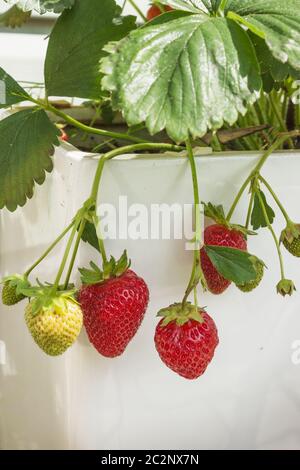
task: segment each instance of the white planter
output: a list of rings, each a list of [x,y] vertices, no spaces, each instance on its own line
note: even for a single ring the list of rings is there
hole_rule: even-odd
[[[275,286],[279,278],[278,264],[271,238],[266,230],[251,239],[249,249],[265,260],[269,269],[261,286],[253,293],[245,295],[233,287],[219,298],[207,293],[200,299],[218,324],[220,343],[214,360],[203,377],[193,382],[180,378],[163,365],[154,349],[153,338],[158,309],[181,298],[190,272],[192,253],[184,250],[184,241],[151,241],[147,240],[109,241],[106,247],[117,257],[126,246],[132,260],[133,268],[148,281],[151,293],[151,301],[142,327],[122,357],[112,360],[101,357],[88,342],[84,330],[76,344],[62,357],[53,359],[43,354],[35,345],[26,329],[23,318],[24,304],[13,310],[1,306],[0,323],[0,339],[6,346],[6,358],[0,366],[0,447],[4,449],[209,449],[285,449],[300,448],[300,410],[299,406],[300,370],[292,361],[293,343],[300,338],[299,292],[291,298],[284,299],[275,294]],[[87,196],[96,166],[95,159],[66,147],[57,150],[54,171],[28,204],[14,213],[1,212],[1,275],[24,270],[69,221],[78,206]],[[117,204],[119,195],[128,195],[128,203],[192,203],[191,177],[186,159],[162,158],[153,155],[148,158],[117,159],[108,163],[104,172],[100,201]],[[216,156],[201,156],[197,160],[202,200],[222,203],[228,207],[240,184],[258,159],[256,154],[223,154]],[[285,152],[273,155],[266,164],[264,172],[289,209],[292,217],[299,221],[300,181],[300,153]],[[54,276],[61,252],[59,248],[37,272],[41,281]],[[287,274],[300,286],[300,262],[286,254],[287,259]],[[82,246],[77,263],[81,266],[98,257],[92,249]],[[245,214],[246,203],[243,199],[236,214],[236,221]],[[278,232],[284,225],[279,215],[274,226]]]

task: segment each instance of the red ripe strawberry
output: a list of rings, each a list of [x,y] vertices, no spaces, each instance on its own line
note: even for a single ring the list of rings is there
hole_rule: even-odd
[[[121,355],[124,351],[129,343],[136,333],[143,319],[148,304],[149,296],[149,292],[146,283],[132,271],[128,269],[115,277],[108,278],[96,283],[82,286],[79,295],[79,301],[83,310],[84,324],[90,341],[100,354],[107,357],[115,357]],[[87,279],[93,272],[82,269],[81,273]],[[96,269],[95,265],[92,265],[94,269],[94,276],[95,278]],[[102,272],[98,269],[98,274]]]
[[[226,226],[219,224],[214,224],[206,228],[204,234],[204,241],[205,245],[211,245],[235,248],[242,250],[247,250],[247,242],[243,233],[238,230],[227,228]],[[223,277],[216,269],[212,263],[203,247],[200,252],[201,256],[201,265],[207,284],[208,290],[214,294],[221,294],[228,288],[231,282]]]
[[[162,12],[158,6],[157,5],[153,5],[148,9],[147,16],[147,20],[150,21],[156,17],[162,14]],[[165,11],[165,12],[173,10],[173,8],[169,6],[165,6],[163,7]]]
[[[65,129],[61,129],[61,133],[60,138],[62,141],[68,142],[69,140],[69,138],[67,134],[64,130]]]
[[[163,310],[157,315],[164,317],[157,326],[155,336],[155,345],[161,359],[168,367],[181,376],[187,379],[195,379],[202,375],[213,358],[215,350],[219,342],[217,328],[212,318],[202,309],[196,310],[195,305],[187,304],[182,311],[182,304],[175,304]]]

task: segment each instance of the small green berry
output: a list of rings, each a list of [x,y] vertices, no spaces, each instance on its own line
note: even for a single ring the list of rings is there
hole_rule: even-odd
[[[258,287],[264,275],[264,266],[262,263],[258,262],[255,266],[257,274],[256,278],[253,280],[241,285],[237,285],[238,288],[243,292],[247,293],[252,291]]]
[[[290,222],[284,230],[282,231],[280,239],[284,246],[292,255],[296,257],[300,257],[300,225]]]
[[[277,288],[277,293],[283,296],[284,297],[287,295],[291,296],[296,290],[296,288],[294,282],[291,280],[286,279],[282,279],[277,285],[276,290]]]
[[[300,257],[300,237],[298,238],[294,238],[290,243],[285,237],[283,240],[283,244],[286,249],[294,256],[296,257]]]
[[[2,303],[7,306],[11,306],[15,305],[24,299],[26,297],[22,294],[17,294],[17,288],[16,286],[11,284],[11,281],[6,281],[3,286],[2,291]]]

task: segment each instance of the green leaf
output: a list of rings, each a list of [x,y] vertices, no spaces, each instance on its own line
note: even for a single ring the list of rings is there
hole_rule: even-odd
[[[206,204],[205,202],[202,202],[204,209],[204,214],[205,216],[210,218],[216,222],[218,224],[224,225],[226,227],[231,230],[236,230],[243,234],[246,239],[247,235],[256,235],[256,233],[239,224],[233,224],[229,222],[226,218],[223,206],[221,205],[214,205],[210,202]]]
[[[126,249],[118,261],[112,256],[109,260],[103,263],[103,269],[101,270],[94,262],[90,262],[91,269],[83,268],[78,268],[81,275],[81,280],[83,284],[96,284],[112,278],[121,276],[129,267],[131,263],[128,259]]]
[[[280,82],[284,80],[289,76],[290,76],[296,79],[300,77],[300,71],[297,71],[291,67],[288,63],[283,63],[277,60],[272,54],[267,46],[265,41],[261,38],[249,31],[249,35],[254,45],[256,52],[260,65],[264,81],[269,75],[273,81],[271,89],[275,86],[274,82]],[[270,87],[265,90],[269,91]]]
[[[252,281],[256,278],[256,271],[253,262],[254,257],[246,251],[244,251],[233,248],[218,246],[206,245],[204,248],[214,266],[223,277],[239,285]]]
[[[103,279],[103,274],[101,270],[93,262],[89,262],[92,269],[83,268],[79,268],[79,271],[81,275],[81,281],[83,284],[90,285],[96,284],[102,282],[104,278]]]
[[[261,228],[267,227],[267,225],[268,225],[263,212],[258,194],[260,194],[260,195],[262,199],[268,216],[268,218],[271,224],[273,223],[275,216],[275,214],[272,208],[268,205],[265,194],[259,189],[257,189],[254,198],[254,203],[251,218],[251,226],[252,224],[254,230]]]
[[[24,11],[34,10],[41,14],[45,13],[49,11],[56,13],[60,13],[66,8],[71,8],[73,5],[75,0],[5,0],[7,4],[16,5]]]
[[[54,151],[54,145],[58,145],[58,140],[59,130],[52,124],[44,110],[30,109],[21,111],[10,116],[0,122],[0,208],[7,207],[9,211],[14,211],[18,206],[22,206],[26,203],[26,199],[33,196],[34,183],[42,184],[45,179],[45,172],[51,172],[53,167],[52,159],[50,157]]]
[[[204,209],[204,215],[209,218],[213,220],[217,223],[227,225],[227,223],[223,205],[215,205],[210,202],[206,203],[202,202]]]
[[[300,0],[249,0],[242,2],[239,0],[228,0],[226,8],[226,12],[229,16],[241,22],[253,32],[261,36],[274,57],[280,62],[289,64],[293,69],[300,70]],[[240,15],[239,19],[235,14]],[[234,12],[233,16],[230,12]]]
[[[8,74],[0,66],[0,109],[12,106],[12,105],[20,102],[25,101],[28,96],[27,92]]]
[[[70,10],[63,13],[58,20],[50,36],[45,65],[45,82],[48,96],[62,96],[77,97],[89,99],[100,99],[102,92],[99,60],[108,54],[102,49],[109,41],[118,41],[135,28],[135,20],[134,16],[120,17],[121,9],[116,4],[114,0],[101,0],[100,5],[98,0],[90,0],[86,1],[76,0],[74,7]]]
[[[23,293],[21,289],[26,289],[30,288],[30,283],[25,275],[15,274],[14,275],[10,275],[3,278],[0,282],[0,283],[4,284],[8,282],[10,286],[12,286],[16,288],[16,294],[18,295]]]
[[[81,238],[83,241],[88,243],[98,251],[100,251],[99,248],[98,238],[97,235],[95,227],[93,223],[87,221],[83,232]]]
[[[104,88],[111,91],[114,107],[122,110],[125,118],[129,125],[135,125],[145,121],[150,134],[155,134],[165,128],[169,136],[176,142],[181,142],[187,139],[190,134],[194,137],[200,137],[206,134],[207,129],[219,129],[225,121],[232,125],[237,119],[239,113],[245,114],[247,106],[258,98],[261,85],[259,65],[251,42],[246,32],[233,21],[223,18],[209,17],[201,13],[174,20],[167,23],[140,29],[132,32],[129,37],[119,43],[112,54],[102,61],[102,70],[106,75],[102,82]]]

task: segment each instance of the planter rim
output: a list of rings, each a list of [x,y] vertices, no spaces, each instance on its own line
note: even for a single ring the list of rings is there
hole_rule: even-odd
[[[223,158],[230,159],[240,157],[245,158],[254,158],[262,155],[264,151],[233,151],[213,152],[211,148],[196,148],[195,158],[201,158],[218,159]],[[145,160],[170,160],[179,159],[183,160],[187,157],[184,156],[185,151],[180,152],[148,153],[139,154],[141,153],[129,154],[125,153],[114,158],[112,161],[131,161],[144,159]],[[62,142],[58,148],[65,151],[68,156],[78,160],[97,160],[100,158],[101,154],[82,151],[78,149],[70,143]],[[277,150],[270,155],[269,159],[277,158],[283,155],[286,156],[300,156],[300,149],[292,149],[290,150]]]

